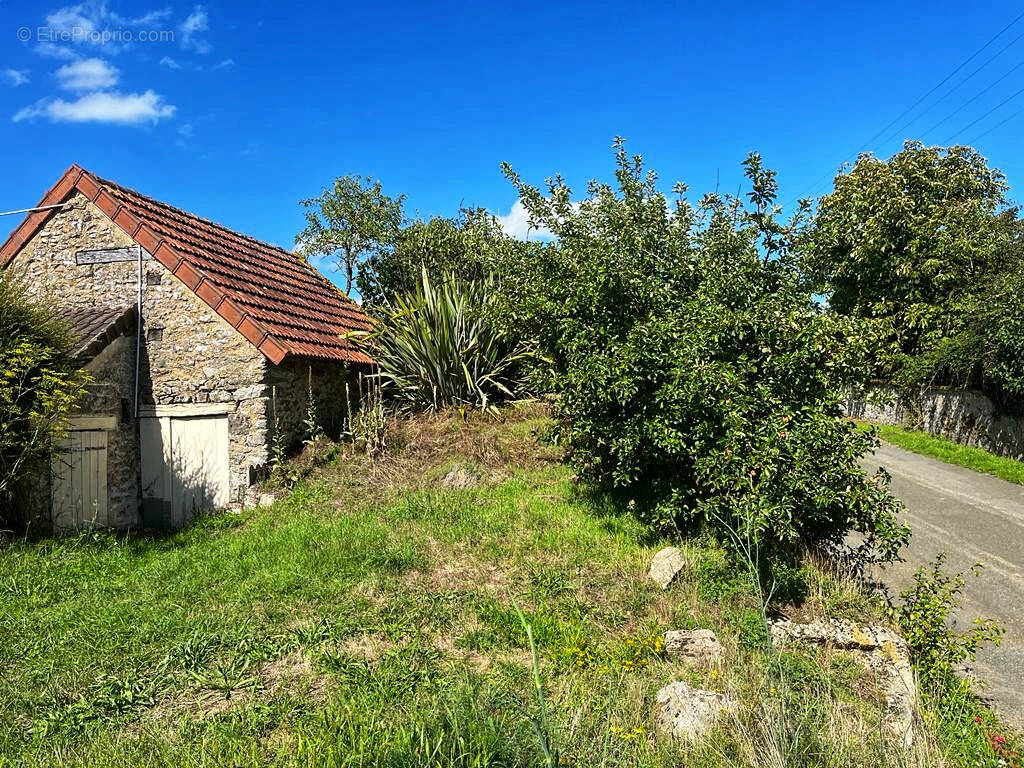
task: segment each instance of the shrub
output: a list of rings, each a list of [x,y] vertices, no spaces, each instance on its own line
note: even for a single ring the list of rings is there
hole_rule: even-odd
[[[423,267],[420,283],[414,292],[397,295],[377,320],[375,329],[361,340],[379,366],[375,376],[385,396],[407,411],[430,411],[451,407],[491,410],[499,403],[516,397],[523,391],[520,379],[521,366],[530,356],[530,350],[503,330],[493,317],[495,280],[461,281],[449,275],[439,284],[434,283]]]
[[[952,617],[959,605],[966,582],[964,573],[948,574],[943,569],[945,554],[940,554],[933,563],[916,571],[913,585],[900,594],[900,605],[895,611],[895,618],[910,648],[915,667],[926,684],[943,684],[953,680],[955,668],[962,662],[973,660],[979,647],[988,642],[999,644],[1002,632],[994,621],[978,619],[969,630],[961,632],[954,628]],[[971,572],[976,576],[981,566],[976,564]]]
[[[0,522],[12,524],[20,518],[15,501],[19,486],[32,477],[49,454],[52,444],[65,431],[67,414],[82,395],[87,377],[67,356],[69,341],[68,329],[46,307],[31,300],[20,282],[8,273],[0,274]]]
[[[881,479],[868,478],[856,461],[877,443],[873,435],[858,432],[840,411],[842,388],[865,378],[864,335],[859,322],[823,313],[803,283],[791,257],[790,243],[800,219],[784,225],[776,220],[775,179],[754,154],[744,164],[752,188],[749,207],[737,199],[707,195],[695,209],[680,196],[674,205],[656,188],[657,177],[617,142],[616,188],[592,181],[586,201],[572,203],[570,189],[557,177],[543,195],[506,168],[535,224],[548,227],[559,240],[537,252],[523,252],[505,271],[519,277],[504,283],[503,317],[524,338],[536,338],[551,368],[542,378],[558,393],[554,414],[559,432],[582,475],[631,499],[640,515],[657,526],[680,527],[708,524],[724,538],[752,543],[768,555],[795,555],[803,545],[840,544],[851,529],[867,537],[866,554],[891,559],[909,535],[894,517],[898,505]]]

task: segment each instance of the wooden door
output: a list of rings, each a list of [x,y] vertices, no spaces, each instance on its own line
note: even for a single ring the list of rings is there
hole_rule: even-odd
[[[51,483],[52,522],[56,530],[73,530],[95,525],[105,527],[108,523],[107,471],[107,432],[101,429],[91,430],[73,430],[56,446],[51,463]]]
[[[230,499],[229,445],[228,419],[226,414],[187,416],[159,416],[139,419],[142,456],[143,514],[146,525],[177,527],[189,521],[196,511],[226,506]]]

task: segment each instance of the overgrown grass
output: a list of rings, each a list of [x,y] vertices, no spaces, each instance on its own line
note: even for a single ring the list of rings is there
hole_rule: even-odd
[[[1024,484],[1024,462],[998,456],[980,448],[963,445],[929,433],[895,426],[874,424],[879,436],[884,440],[912,452],[933,457],[945,462],[995,476],[1016,484]],[[872,425],[864,424],[863,428],[867,429]]]
[[[303,463],[299,485],[272,508],[206,517],[187,530],[159,538],[93,533],[72,538],[10,543],[0,556],[0,766],[537,766],[545,763],[532,722],[537,706],[531,649],[519,609],[535,641],[551,743],[567,766],[941,766],[932,736],[946,720],[923,729],[914,752],[893,748],[880,733],[885,703],[873,677],[849,655],[822,649],[777,653],[767,643],[759,605],[738,563],[709,539],[684,542],[687,569],[666,593],[656,588],[645,575],[652,555],[662,546],[633,517],[580,490],[554,449],[537,444],[544,417],[527,412],[506,419],[433,417],[404,422],[388,437],[394,452],[376,462],[346,453],[317,469]],[[676,679],[739,696],[741,713],[695,746],[672,742],[653,734],[651,712],[656,689]],[[805,603],[785,609],[795,617],[830,616],[882,621],[882,603],[808,561],[809,586]],[[695,668],[666,658],[659,641],[666,628],[714,629],[726,649],[724,662],[712,668]],[[977,750],[954,759],[953,765],[976,765]]]

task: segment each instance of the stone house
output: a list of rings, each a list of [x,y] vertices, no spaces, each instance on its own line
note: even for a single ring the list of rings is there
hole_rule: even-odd
[[[348,382],[372,362],[347,336],[370,327],[363,312],[309,264],[283,249],[253,239],[100,178],[75,164],[59,180],[0,248],[0,267],[23,276],[32,293],[64,314],[80,341],[76,353],[94,380],[72,421],[71,432],[55,454],[47,487],[45,513],[59,530],[93,524],[120,528],[181,526],[197,509],[245,504],[277,445],[291,450],[304,438],[311,411],[328,434],[339,432],[347,409]]]

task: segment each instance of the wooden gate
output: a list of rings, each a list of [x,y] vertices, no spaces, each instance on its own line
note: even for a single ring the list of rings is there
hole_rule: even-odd
[[[71,429],[63,440],[56,446],[51,463],[51,511],[53,527],[57,530],[72,530],[92,526],[106,526],[108,522],[107,467],[107,429],[97,423],[89,428],[80,428],[86,420],[81,420],[76,424],[73,420]]]

